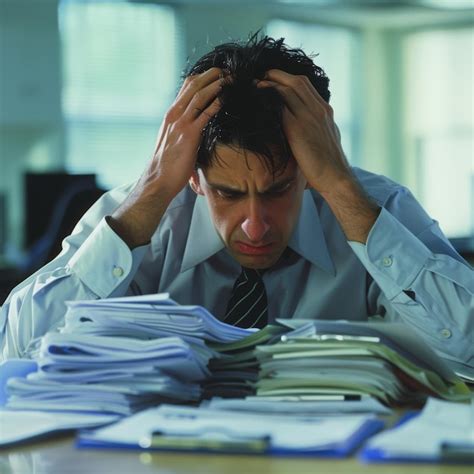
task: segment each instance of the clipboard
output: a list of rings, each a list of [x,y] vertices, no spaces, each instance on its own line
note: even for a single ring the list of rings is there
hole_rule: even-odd
[[[246,438],[238,440],[216,440],[191,436],[172,436],[155,433],[149,437],[142,437],[137,443],[126,443],[110,441],[103,439],[94,439],[93,432],[89,431],[81,431],[76,438],[76,448],[117,449],[180,452],[216,454],[239,454],[250,455],[312,457],[337,458],[348,457],[360,447],[367,439],[383,429],[384,422],[375,418],[366,421],[354,432],[348,437],[330,445],[322,445],[309,449],[298,449],[273,446],[270,437]]]

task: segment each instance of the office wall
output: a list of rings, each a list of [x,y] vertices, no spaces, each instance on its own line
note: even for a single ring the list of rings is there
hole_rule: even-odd
[[[6,233],[10,242],[21,244],[22,240],[23,198],[23,170],[28,169],[57,169],[62,167],[64,156],[64,147],[62,135],[61,92],[60,41],[57,23],[58,9],[56,0],[49,0],[38,2],[28,2],[24,0],[1,0],[0,5],[0,192],[6,196],[8,216]]]

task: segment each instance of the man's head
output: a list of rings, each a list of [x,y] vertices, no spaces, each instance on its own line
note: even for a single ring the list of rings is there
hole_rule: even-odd
[[[285,45],[283,39],[276,40],[267,36],[260,38],[255,34],[246,42],[239,43],[235,42],[223,44],[215,47],[212,51],[201,57],[187,72],[186,76],[199,74],[213,67],[217,67],[226,71],[228,79],[219,96],[222,106],[219,112],[209,122],[203,132],[203,139],[198,152],[197,167],[204,168],[217,161],[216,144],[227,145],[252,152],[260,156],[274,175],[284,168],[291,154],[282,126],[282,112],[283,102],[281,96],[273,89],[260,89],[256,87],[255,80],[262,80],[269,69],[279,69],[294,75],[305,75],[316,90],[325,101],[329,102],[330,93],[328,89],[329,80],[322,69],[315,65],[312,60],[300,49],[292,49]]]
[[[198,152],[197,168],[190,181],[194,191],[206,197],[215,227],[230,253],[242,266],[261,269],[270,267],[276,263],[286,248],[297,222],[306,181],[292,154],[285,135],[282,122],[283,100],[276,90],[269,88],[257,88],[256,81],[264,78],[266,72],[271,69],[279,69],[294,75],[305,75],[325,101],[329,101],[328,80],[323,70],[316,66],[308,56],[299,49],[290,49],[280,40],[254,35],[247,43],[229,43],[218,46],[196,62],[187,75],[199,74],[213,67],[224,69],[227,78],[219,96],[221,107],[203,131],[203,139]]]

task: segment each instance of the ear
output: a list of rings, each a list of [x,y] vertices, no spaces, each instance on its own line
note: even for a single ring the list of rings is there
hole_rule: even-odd
[[[189,184],[190,186],[196,194],[200,195],[204,195],[200,182],[200,179],[198,171],[199,170],[195,170],[192,174],[189,180]]]

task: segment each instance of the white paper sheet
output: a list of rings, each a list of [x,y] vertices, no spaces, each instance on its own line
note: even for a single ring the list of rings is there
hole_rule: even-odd
[[[107,331],[107,335],[111,336],[115,330],[116,335],[128,335],[128,337],[147,338],[178,335],[183,338],[189,337],[202,339],[215,342],[229,342],[236,341],[259,330],[255,328],[247,329],[229,325],[218,320],[204,308],[199,306],[182,306],[169,299],[168,294],[147,295],[132,297],[68,302],[68,308],[65,318],[65,326],[62,332],[100,335]]]
[[[359,413],[390,414],[391,410],[374,398],[369,396],[364,396],[357,400],[338,400],[333,395],[334,400],[328,395],[324,401],[322,395],[318,401],[316,396],[313,400],[305,399],[305,397],[266,397],[250,396],[243,399],[231,399],[215,398],[203,403],[203,406],[218,410],[232,410],[238,412],[275,415],[281,414],[333,416],[340,416],[344,414]]]
[[[448,442],[454,443],[471,444],[474,451],[474,409],[472,404],[447,402],[438,399],[430,398],[422,411],[420,415],[388,431],[381,433],[370,440],[366,448],[379,450],[387,455],[395,457],[418,459],[422,458],[431,459],[440,459],[442,444]]]
[[[118,417],[114,415],[61,413],[57,412],[53,413],[32,411],[0,410],[0,446],[16,443],[54,432],[101,426],[115,421]]]

